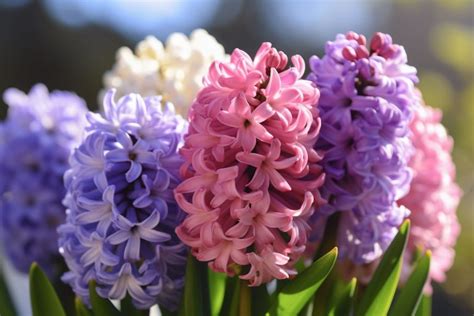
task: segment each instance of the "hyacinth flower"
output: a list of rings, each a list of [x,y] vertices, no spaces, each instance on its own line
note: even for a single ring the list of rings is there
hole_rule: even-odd
[[[173,199],[173,190],[180,181],[179,171],[182,161],[178,153],[187,124],[183,118],[176,114],[171,103],[162,104],[161,96],[143,98],[137,94],[129,94],[115,101],[115,92],[112,88],[104,98],[104,115],[89,112],[86,138],[70,157],[71,168],[64,174],[67,193],[64,202],[68,209],[66,223],[59,228],[60,235],[59,246],[70,270],[62,277],[85,302],[89,301],[88,283],[95,279],[98,294],[104,298],[122,299],[128,294],[137,308],[145,309],[157,303],[172,311],[177,308],[184,283],[184,269],[186,261],[186,248],[175,235],[175,228],[182,220],[184,214]]]
[[[183,242],[192,248],[192,253],[197,259],[208,263],[211,269],[233,276],[237,274],[253,287],[274,279],[286,279],[295,274],[293,266],[305,249],[310,228],[307,222],[314,211],[314,206],[323,203],[318,190],[324,180],[319,156],[314,147],[320,128],[320,121],[316,105],[319,97],[319,92],[310,81],[301,79],[305,68],[303,59],[297,55],[291,58],[293,66],[287,68],[288,58],[284,53],[273,48],[270,43],[263,43],[253,59],[244,51],[237,49],[231,55],[230,62],[214,62],[204,80],[204,87],[199,93],[190,110],[190,126],[181,153],[185,160],[181,170],[185,180],[174,190],[177,203],[188,215],[176,232]]]
[[[421,102],[420,107],[416,109],[414,119],[410,126],[412,140],[414,148],[414,154],[410,161],[409,166],[413,169],[414,174],[409,193],[398,202],[411,210],[410,218],[412,226],[404,259],[404,266],[402,272],[402,282],[408,278],[417,249],[428,250],[432,252],[429,279],[425,286],[425,294],[432,294],[431,280],[438,282],[444,282],[446,278],[446,273],[453,264],[455,252],[454,247],[461,229],[457,217],[456,212],[462,193],[460,188],[455,182],[455,167],[451,155],[453,141],[441,123],[442,115],[441,111],[430,107]]]
[[[356,265],[368,264],[379,258],[391,242],[404,218],[409,215],[408,209],[396,202],[408,192],[412,174],[408,164],[412,150],[409,135],[409,124],[413,116],[413,112],[417,105],[415,87],[417,82],[416,69],[407,64],[407,57],[404,48],[394,43],[388,34],[375,33],[367,49],[365,36],[350,32],[345,35],[339,34],[334,41],[327,42],[324,56],[320,58],[313,56],[310,60],[311,72],[308,78],[317,85],[321,93],[319,106],[322,125],[320,137],[314,147],[324,155],[322,162],[326,176],[326,180],[321,190],[322,196],[328,203],[322,206],[320,214],[327,216],[338,212],[337,243],[340,248],[340,257]]]
[[[217,42],[215,38],[202,29],[198,29],[193,31],[189,37],[181,33],[174,33],[169,36],[165,45],[153,36],[149,36],[138,44],[135,50],[135,54],[127,47],[123,47],[118,50],[115,63],[112,69],[104,74],[103,81],[106,89],[111,88],[117,89],[116,98],[129,93],[138,93],[144,96],[162,95],[164,100],[172,102],[179,114],[186,115],[189,107],[202,85],[202,78],[206,73],[211,63],[215,60],[224,60],[226,56],[223,46]],[[104,95],[103,91],[100,98]]]
[[[0,236],[7,256],[18,271],[27,273],[32,262],[36,262],[52,277],[60,272],[60,257],[57,247],[57,227],[65,218],[65,207],[61,204],[65,194],[63,175],[67,169],[70,150],[80,142],[87,111],[86,103],[72,92],[54,91],[50,93],[43,84],[36,84],[27,95],[16,89],[8,89],[4,94],[4,101],[9,106],[7,118],[0,126]]]

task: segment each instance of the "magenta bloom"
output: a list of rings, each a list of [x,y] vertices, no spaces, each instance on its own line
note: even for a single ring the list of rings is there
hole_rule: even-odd
[[[415,112],[415,117],[411,125],[411,138],[416,151],[409,164],[414,171],[414,176],[409,193],[399,203],[410,209],[411,229],[406,253],[404,257],[405,261],[402,278],[407,278],[411,270],[413,255],[417,247],[432,251],[432,257],[430,269],[430,279],[442,283],[446,277],[445,272],[452,266],[455,253],[453,249],[460,231],[460,226],[456,215],[456,211],[462,192],[455,182],[455,168],[451,155],[453,141],[441,123],[442,113],[438,110],[422,104]],[[431,293],[431,282],[428,282],[425,288],[425,293]]]
[[[182,172],[186,179],[175,189],[175,196],[179,205],[188,215],[186,219],[177,229],[178,236],[190,247],[198,260],[207,261],[213,270],[233,275],[240,272],[240,278],[249,280],[250,285],[255,286],[273,279],[285,279],[297,273],[292,266],[305,249],[310,228],[307,222],[314,210],[313,206],[323,203],[318,191],[324,180],[322,169],[318,163],[322,159],[313,148],[319,133],[320,121],[316,106],[320,93],[310,81],[302,80],[305,66],[301,56],[293,56],[291,60],[294,66],[287,68],[288,58],[284,53],[272,48],[270,43],[263,43],[253,59],[238,48],[232,53],[230,62],[215,62],[211,67],[200,92],[191,108],[189,132],[181,152],[185,159]]]

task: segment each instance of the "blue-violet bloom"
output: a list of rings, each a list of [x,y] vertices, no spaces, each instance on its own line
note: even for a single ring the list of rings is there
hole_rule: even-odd
[[[57,226],[65,221],[65,207],[61,204],[65,194],[63,175],[68,167],[68,158],[73,147],[79,144],[83,131],[87,109],[85,102],[74,93],[59,91],[49,92],[43,84],[36,84],[28,94],[13,88],[4,92],[4,101],[9,107],[6,120],[0,126],[0,236],[7,256],[15,268],[21,272],[27,273],[32,262],[37,262],[52,278],[59,274],[62,260],[57,248]]]
[[[172,311],[178,307],[183,286],[186,257],[186,248],[175,234],[175,228],[183,219],[183,213],[174,201],[173,190],[180,182],[179,169],[182,163],[178,150],[183,141],[183,134],[187,129],[187,122],[180,116],[175,114],[174,107],[171,103],[163,104],[160,96],[143,98],[137,94],[126,95],[115,102],[114,98],[115,90],[109,90],[104,99],[104,115],[90,112],[87,117],[89,123],[84,141],[73,153],[70,158],[71,168],[64,174],[67,193],[64,203],[68,207],[66,224],[60,226],[60,250],[70,270],[62,277],[84,301],[89,302],[88,283],[92,280],[96,281],[98,295],[111,299],[123,299],[128,293],[137,308],[146,309],[157,303]]]

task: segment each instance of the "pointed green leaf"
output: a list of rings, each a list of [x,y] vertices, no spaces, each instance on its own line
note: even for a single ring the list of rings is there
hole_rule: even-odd
[[[228,315],[231,316],[238,316],[239,314],[240,297],[241,289],[240,291],[241,284],[240,279],[236,278],[234,285],[235,286],[233,290],[232,298]]]
[[[267,289],[266,284],[262,284],[262,285],[255,287],[252,288],[252,315],[264,315],[267,310],[268,312],[268,310],[270,306],[270,296]]]
[[[335,248],[316,261],[290,282],[274,297],[274,301],[269,311],[270,315],[296,315],[301,311],[324,281],[334,266],[337,256],[337,248]]]
[[[29,279],[31,304],[33,316],[42,316],[46,315],[53,316],[65,316],[65,313],[60,301],[53,287],[40,267],[35,263],[33,263],[30,268]]]
[[[313,297],[312,301],[312,311],[310,315],[316,316],[323,315],[328,315],[330,306],[329,304],[332,294],[335,289],[335,285],[337,280],[335,273],[337,271],[332,270],[331,272],[318,289]],[[309,309],[309,304],[308,307]]]
[[[390,310],[389,316],[404,315],[415,315],[418,306],[423,295],[423,289],[428,278],[430,267],[431,252],[427,251],[425,255],[418,260],[414,269],[406,283],[402,289],[395,303]]]
[[[75,300],[75,306],[76,316],[92,316],[92,314],[89,310],[83,303],[79,297],[76,297]]]
[[[208,275],[209,289],[211,304],[211,315],[216,316],[220,313],[224,299],[226,283],[226,274],[222,273],[215,272],[208,268]]]
[[[110,300],[102,298],[97,294],[95,281],[90,281],[89,284],[89,292],[92,308],[94,315],[120,316],[120,313],[115,307]]]
[[[220,315],[230,315],[232,302],[234,299],[234,295],[236,288],[240,291],[240,287],[235,283],[239,283],[239,281],[238,277],[228,277],[226,280],[226,285],[224,299],[221,309],[219,316]]]
[[[207,265],[200,263],[190,254],[189,254],[186,267],[186,278],[184,294],[184,315],[189,316],[194,316],[209,315],[210,313],[208,291],[208,286]]]
[[[128,293],[125,298],[121,300],[120,307],[120,311],[122,315],[133,316],[140,316],[149,315],[149,310],[147,310],[137,309],[133,304],[132,299]]]
[[[180,313],[176,311],[174,312],[172,312],[162,307],[159,307],[160,311],[162,316],[172,316],[180,315],[182,314],[178,314]],[[150,315],[145,313],[142,315],[146,316]]]
[[[420,303],[419,302],[418,308],[415,315],[418,316],[431,316],[431,311],[432,307],[431,296],[429,296],[423,295],[423,296]]]
[[[329,306],[329,311],[328,316],[344,316],[349,315],[352,307],[352,302],[354,295],[357,281],[354,277],[348,284],[339,280],[335,286],[335,290],[333,291]]]
[[[13,316],[17,315],[15,309],[14,305],[8,290],[6,283],[3,278],[2,273],[0,273],[0,315],[5,316]],[[0,266],[0,270],[1,272],[1,268]]]
[[[397,288],[402,265],[403,252],[405,248],[408,237],[410,225],[409,220],[406,220],[401,226],[399,231],[385,253],[379,265],[365,291],[359,304],[355,315],[360,316],[378,316],[387,314]]]

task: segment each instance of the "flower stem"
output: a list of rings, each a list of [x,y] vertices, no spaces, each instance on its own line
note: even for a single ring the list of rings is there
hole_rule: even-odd
[[[251,291],[246,280],[240,280],[240,294],[239,315],[242,316],[246,316],[251,315]]]

